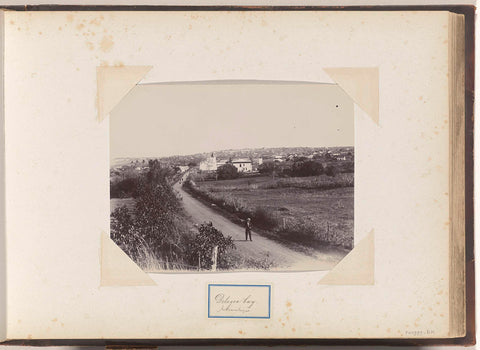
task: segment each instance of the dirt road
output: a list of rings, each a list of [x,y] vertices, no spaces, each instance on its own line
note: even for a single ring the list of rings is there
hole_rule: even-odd
[[[177,182],[173,187],[180,194],[186,212],[192,217],[194,221],[199,223],[211,221],[214,227],[221,231],[226,236],[231,236],[233,239],[238,251],[244,256],[259,259],[265,259],[266,257],[273,262],[276,267],[271,270],[311,271],[312,270],[329,270],[334,266],[345,256],[347,252],[343,250],[332,248],[327,248],[321,252],[316,251],[313,255],[308,255],[291,249],[277,242],[259,235],[253,229],[252,234],[252,242],[245,240],[245,232],[244,228],[232,222],[215,211],[211,208],[193,197],[182,189],[181,185]]]

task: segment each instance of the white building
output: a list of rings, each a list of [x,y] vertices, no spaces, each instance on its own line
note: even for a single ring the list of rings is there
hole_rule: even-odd
[[[217,163],[216,156],[212,153],[210,157],[209,157],[205,160],[199,163],[199,170],[206,171],[216,171],[217,169]]]
[[[217,160],[215,155],[213,153],[205,160],[200,162],[199,166],[199,170],[204,171],[216,171],[219,167],[228,163],[233,165],[237,168],[238,172],[253,172],[252,162],[249,158],[244,158],[234,159],[230,161],[226,160]]]
[[[242,158],[244,159],[235,159],[231,161],[231,164],[235,166],[237,168],[238,172],[252,172],[253,168],[252,167],[252,162],[251,160],[247,158]]]

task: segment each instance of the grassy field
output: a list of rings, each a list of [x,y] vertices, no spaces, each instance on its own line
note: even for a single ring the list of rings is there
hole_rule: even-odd
[[[251,216],[255,226],[271,231],[278,235],[296,242],[330,244],[351,248],[353,244],[354,195],[353,180],[353,174],[349,173],[330,177],[323,175],[315,177],[271,179],[273,177],[253,177],[230,180],[198,182],[194,184],[194,189],[212,202],[236,214],[240,217]]]

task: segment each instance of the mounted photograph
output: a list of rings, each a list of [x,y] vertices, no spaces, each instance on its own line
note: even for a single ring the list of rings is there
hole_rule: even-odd
[[[247,81],[142,84],[136,85],[110,113],[110,238],[141,268],[148,273],[191,273],[247,271],[329,271],[354,248],[354,103],[338,85],[331,84]]]

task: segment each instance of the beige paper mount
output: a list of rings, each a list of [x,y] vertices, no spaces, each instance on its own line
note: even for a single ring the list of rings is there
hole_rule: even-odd
[[[100,286],[104,287],[109,286],[155,286],[156,284],[141,268],[137,266],[135,262],[129,258],[125,252],[113,242],[104,231],[101,235],[101,271]]]
[[[120,67],[102,66],[97,68],[97,120],[100,122],[104,120],[114,108],[123,98],[150,70],[153,66],[124,66]],[[151,286],[156,284],[153,280],[110,239],[106,233],[102,233],[101,237],[101,273],[100,286]]]
[[[377,125],[379,124],[379,71],[377,66],[373,68],[325,68],[324,70],[330,77],[337,84],[346,92],[359,107],[366,112]]]
[[[359,242],[350,253],[345,256],[339,263],[320,280],[317,284],[332,285],[374,285],[374,231],[372,230],[368,235]]]
[[[135,85],[151,70],[152,66],[123,66],[119,67],[101,66],[97,68],[97,120],[100,122],[106,118],[112,110]]]
[[[103,66],[97,68],[97,117],[100,122],[106,118],[113,109],[132,88],[145,76],[152,67],[148,66],[129,66],[115,67]],[[378,68],[325,68],[326,73],[351,97],[354,102],[366,112],[377,125],[379,124],[379,75]],[[355,246],[353,250],[319,281],[318,284],[327,285],[374,285],[374,234],[373,230]],[[102,232],[101,257],[101,286],[130,286],[157,285],[154,281],[129,258],[106,234]]]

